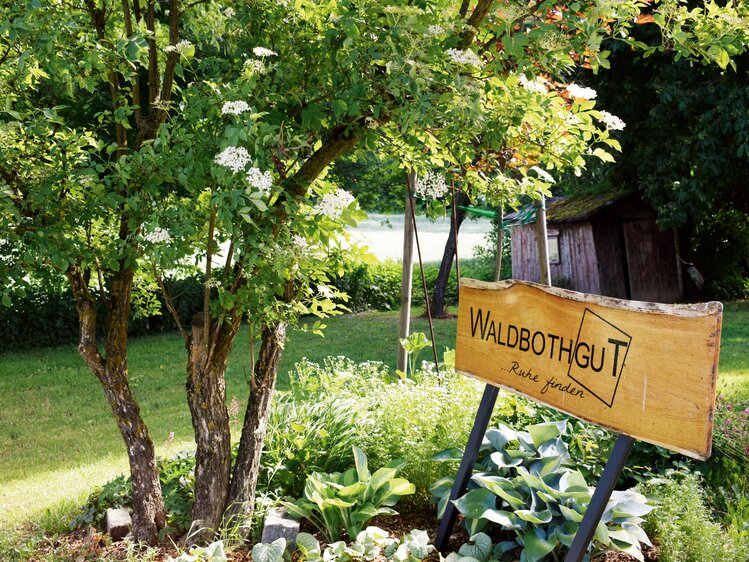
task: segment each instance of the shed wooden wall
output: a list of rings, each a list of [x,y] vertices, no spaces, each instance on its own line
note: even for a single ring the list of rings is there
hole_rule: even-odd
[[[596,248],[597,242],[594,241],[592,228],[590,222],[579,222],[577,223],[561,223],[549,226],[559,231],[560,264],[551,265],[551,275],[553,284],[581,292],[597,294],[601,294],[601,286],[598,271],[598,262]]]
[[[593,233],[590,223],[581,223],[550,224],[549,227],[559,231],[559,246],[560,264],[550,264],[552,284],[582,292],[600,294],[600,284],[598,276],[598,265]],[[540,272],[536,239],[535,224],[512,227],[511,246],[513,278],[535,282],[540,282]]]

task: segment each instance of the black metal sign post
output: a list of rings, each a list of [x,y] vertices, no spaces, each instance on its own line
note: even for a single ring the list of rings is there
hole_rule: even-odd
[[[635,440],[630,436],[621,434],[617,439],[603,472],[564,562],[581,562],[585,555],[613,491],[626,463]],[[457,517],[457,509],[453,502],[465,492],[478,456],[483,439],[487,429],[498,394],[498,388],[487,384],[456,476],[452,491],[441,522],[435,542],[436,549],[444,554]]]
[[[595,533],[596,528],[605,510],[607,504],[623,470],[635,440],[628,435],[620,434],[613,448],[592,498],[586,509],[585,514],[566,557],[564,562],[580,562],[583,558]]]
[[[463,494],[472,475],[473,468],[477,459],[484,436],[488,427],[498,394],[498,388],[487,384],[485,388],[467,444],[462,458],[445,512],[442,518],[435,543],[435,547],[444,554],[451,533],[457,516],[457,510],[453,502]]]

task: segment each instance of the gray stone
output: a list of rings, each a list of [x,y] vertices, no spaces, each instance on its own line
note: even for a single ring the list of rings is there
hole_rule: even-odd
[[[267,514],[265,520],[261,541],[263,543],[270,543],[282,537],[286,539],[287,547],[293,548],[296,538],[299,533],[300,525],[299,521],[291,518],[283,508],[272,508]]]
[[[121,540],[129,533],[132,526],[132,520],[129,511],[124,508],[113,509],[112,507],[106,510],[106,522],[107,532],[114,542]]]

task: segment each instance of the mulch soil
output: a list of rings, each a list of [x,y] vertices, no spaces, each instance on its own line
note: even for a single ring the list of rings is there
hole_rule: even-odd
[[[91,526],[58,537],[46,544],[40,545],[34,557],[30,558],[30,562],[41,562],[49,560],[67,560],[71,562],[118,561],[133,560],[133,549],[125,540],[113,544],[108,536],[97,531]],[[437,534],[439,524],[433,511],[403,511],[399,517],[381,517],[373,519],[370,524],[386,530],[394,537],[400,537],[414,529],[425,530],[434,541]],[[171,557],[176,558],[180,554],[179,541],[175,539],[168,539],[159,545],[155,557],[146,556],[144,551],[144,558],[158,562],[165,562]],[[456,523],[455,528],[448,542],[448,552],[457,551],[462,544],[468,540],[468,536],[463,527]],[[592,562],[636,562],[636,559],[622,552],[611,551],[597,558]],[[252,560],[249,547],[238,549],[227,549],[227,558],[234,562],[248,562]],[[645,562],[657,562],[659,553],[657,547],[649,547],[642,544]],[[301,530],[315,534],[315,530],[306,522],[302,522]],[[436,554],[425,562],[434,562],[440,560]],[[493,537],[494,540],[505,540],[511,537]],[[519,560],[519,551],[515,560]]]

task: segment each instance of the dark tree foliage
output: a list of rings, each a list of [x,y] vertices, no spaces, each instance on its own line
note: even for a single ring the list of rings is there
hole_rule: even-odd
[[[625,48],[613,48],[612,71],[586,77],[586,81],[598,91],[598,105],[621,117],[628,126],[618,135],[623,149],[615,164],[598,165],[582,178],[569,178],[566,182],[572,192],[629,188],[640,190],[658,211],[658,222],[661,227],[678,229],[680,236],[680,251],[684,260],[695,264],[707,281],[701,292],[686,282],[687,295],[693,298],[733,298],[746,296],[749,279],[749,59],[746,55],[736,59],[737,70],[722,71],[715,66],[705,66],[684,60],[676,61],[667,54],[656,54],[648,58]]]
[[[404,212],[405,198],[406,194],[405,185],[405,174],[399,163],[393,159],[385,157],[381,158],[369,151],[361,151],[354,154],[341,158],[335,162],[329,174],[342,188],[353,193],[362,208],[368,212],[390,214]]]

